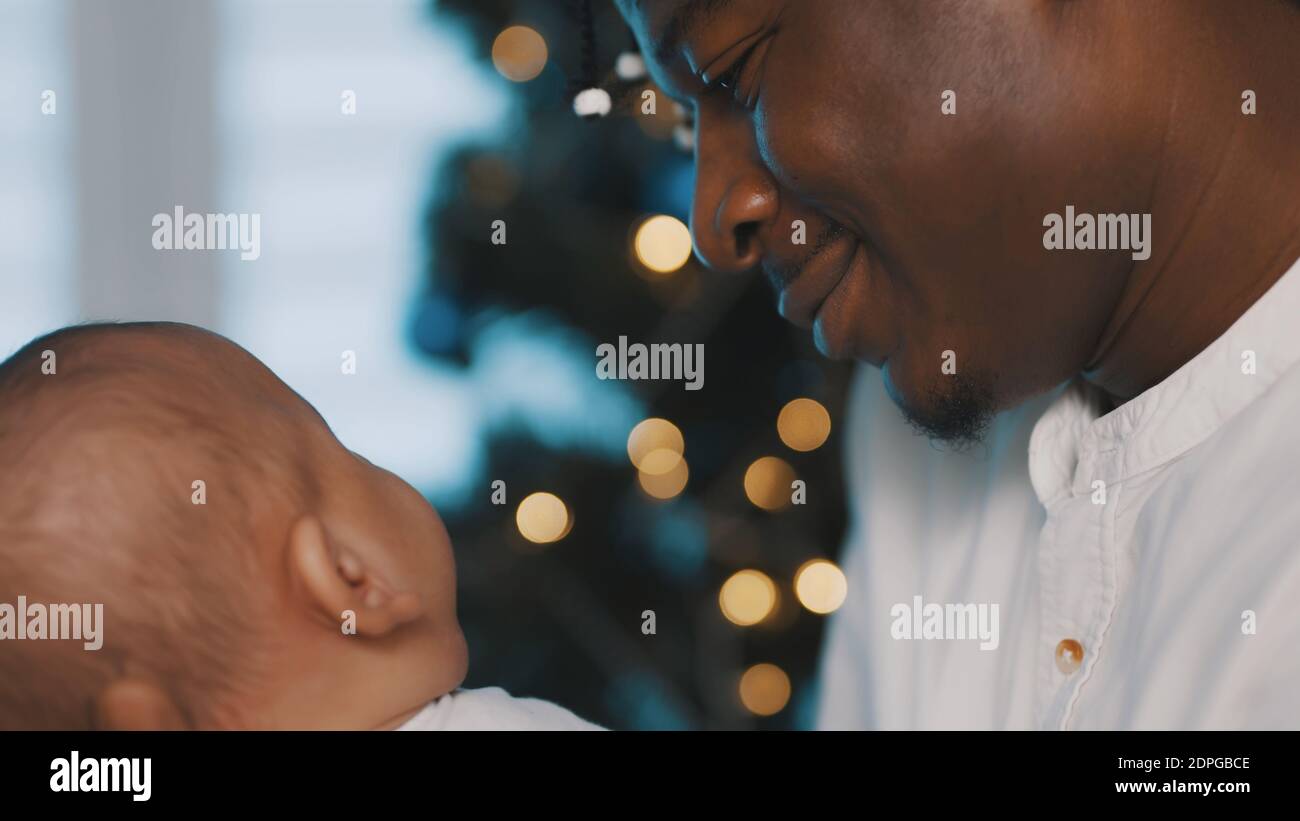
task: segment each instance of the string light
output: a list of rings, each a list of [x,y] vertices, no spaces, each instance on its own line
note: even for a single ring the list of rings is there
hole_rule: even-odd
[[[573,111],[580,117],[586,119],[604,117],[612,110],[612,99],[606,89],[596,88],[589,88],[581,91],[573,99]]]
[[[737,572],[725,581],[719,593],[719,605],[724,616],[733,623],[740,626],[752,626],[762,621],[772,613],[777,603],[777,589],[775,583],[765,574],[758,570],[746,569]]]
[[[789,701],[791,690],[790,679],[780,667],[769,663],[761,663],[752,666],[742,674],[739,686],[739,693],[742,704],[752,713],[759,716],[771,716],[781,711]]]
[[[573,110],[579,117],[589,120],[606,116],[612,108],[612,100],[608,92],[599,86],[596,65],[596,31],[592,0],[580,0],[579,7],[581,30],[581,66],[579,78],[579,89],[573,99]]]
[[[821,446],[829,436],[831,428],[831,421],[829,413],[821,403],[809,398],[797,398],[786,404],[779,413],[777,423],[778,433],[783,443],[794,450],[802,452],[812,451]]]
[[[492,61],[500,74],[513,82],[527,82],[541,74],[547,62],[548,52],[545,41],[538,32],[526,26],[517,25],[508,27],[499,33],[492,46]]]
[[[529,495],[520,502],[516,514],[516,521],[519,531],[524,538],[532,542],[540,544],[555,542],[567,535],[571,524],[571,520],[567,507],[561,499],[553,494],[545,492],[538,492]]]
[[[656,274],[670,274],[684,266],[691,256],[692,246],[690,231],[684,223],[670,215],[656,215],[645,220],[637,229],[634,241],[635,256],[643,267]]]
[[[811,612],[824,615],[834,612],[842,605],[847,595],[847,581],[843,572],[833,563],[824,559],[817,559],[804,563],[795,574],[794,585],[796,596],[802,605]]]
[[[634,82],[644,79],[648,73],[643,57],[635,51],[626,51],[619,55],[615,64],[615,72],[619,79],[625,82]]]
[[[693,126],[689,124],[679,123],[673,126],[672,133],[673,140],[677,149],[685,153],[693,153],[695,146],[695,136]]]

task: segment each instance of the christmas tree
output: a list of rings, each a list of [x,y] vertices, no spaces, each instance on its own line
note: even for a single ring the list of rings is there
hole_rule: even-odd
[[[591,720],[616,728],[807,727],[810,719],[825,610],[837,606],[834,560],[846,525],[839,449],[846,368],[820,360],[804,333],[780,321],[762,277],[718,275],[681,256],[692,185],[689,127],[680,108],[644,78],[619,79],[618,60],[633,44],[611,3],[594,2],[590,34],[584,34],[580,4],[555,0],[436,0],[432,12],[466,29],[483,61],[500,71],[515,100],[517,124],[501,139],[464,145],[444,160],[428,210],[428,289],[415,313],[414,340],[429,355],[490,374],[481,400],[493,420],[480,494],[443,512],[457,547],[461,615],[472,653],[468,686],[500,685],[515,694],[553,699]],[[622,343],[701,346],[707,366],[699,391],[675,380],[600,380],[597,348]],[[609,116],[584,120],[574,114],[571,97],[593,65],[613,104]],[[814,561],[798,592],[795,574]]]

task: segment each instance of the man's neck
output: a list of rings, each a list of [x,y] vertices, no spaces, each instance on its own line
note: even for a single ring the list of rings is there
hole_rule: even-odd
[[[1255,83],[1210,78],[1194,67],[1174,78],[1166,99],[1166,124],[1161,151],[1151,159],[1157,165],[1149,207],[1152,218],[1152,257],[1133,265],[1115,311],[1101,336],[1084,376],[1121,404],[1160,382],[1216,340],[1300,258],[1300,100],[1294,92],[1297,64],[1277,37],[1295,37],[1298,15],[1282,6],[1288,24],[1260,45],[1248,67],[1226,66],[1227,73],[1253,75]],[[1242,113],[1242,92],[1255,86],[1258,114]],[[1264,66],[1260,55],[1273,55],[1286,65]]]

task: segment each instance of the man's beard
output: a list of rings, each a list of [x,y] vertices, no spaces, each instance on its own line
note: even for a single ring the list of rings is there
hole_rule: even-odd
[[[943,376],[928,386],[923,401],[913,404],[900,401],[892,385],[888,388],[900,406],[908,422],[917,433],[956,451],[964,451],[982,442],[991,421],[998,409],[993,389],[994,379],[989,375],[959,373]]]

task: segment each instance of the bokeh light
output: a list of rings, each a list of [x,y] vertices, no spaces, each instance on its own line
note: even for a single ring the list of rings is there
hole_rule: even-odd
[[[757,570],[747,569],[736,572],[724,582],[719,594],[719,605],[724,616],[733,623],[740,626],[749,626],[759,623],[771,614],[777,603],[777,589],[775,583],[765,574]]]
[[[802,605],[811,612],[824,615],[834,612],[843,604],[847,594],[847,581],[843,572],[832,562],[822,559],[814,559],[802,565],[795,575],[794,584],[796,596]]]
[[[752,713],[761,716],[771,716],[781,711],[789,701],[791,690],[790,679],[780,667],[769,663],[761,663],[752,666],[742,674],[739,687],[739,693],[742,704]]]
[[[565,536],[570,528],[570,517],[567,507],[561,499],[553,494],[545,492],[536,492],[523,499],[517,509],[516,520],[519,531],[525,538],[534,543],[543,544],[557,541]]]
[[[786,404],[779,413],[777,423],[778,433],[783,443],[794,450],[802,452],[812,451],[821,446],[829,436],[831,428],[831,419],[829,413],[821,403],[809,398],[797,398]]]
[[[519,175],[512,165],[500,156],[489,154],[474,157],[467,165],[465,171],[465,181],[467,192],[478,205],[486,207],[502,207],[511,201],[518,192],[520,181]]]
[[[676,271],[686,264],[692,254],[692,242],[690,232],[686,225],[674,217],[666,215],[657,215],[645,220],[636,231],[634,248],[637,259],[646,269],[659,274],[668,274]]]
[[[665,472],[656,474],[642,470],[638,470],[638,480],[643,490],[651,497],[662,500],[670,499],[678,495],[685,489],[689,476],[689,469],[685,459],[679,457],[674,467]],[[662,449],[651,454],[667,452]]]
[[[679,428],[667,420],[660,418],[649,418],[641,422],[633,428],[628,437],[627,450],[631,462],[640,472],[652,475],[662,475],[674,470],[682,460],[684,452],[684,438]]]
[[[515,82],[527,82],[537,77],[545,67],[548,56],[546,43],[540,34],[527,26],[518,25],[505,28],[496,38],[492,47],[492,60],[498,72],[508,79]]]
[[[791,486],[796,477],[794,470],[786,461],[778,457],[766,456],[755,460],[746,471],[743,482],[746,495],[753,504],[763,509],[771,511],[778,510],[788,505],[791,500],[792,490]]]

